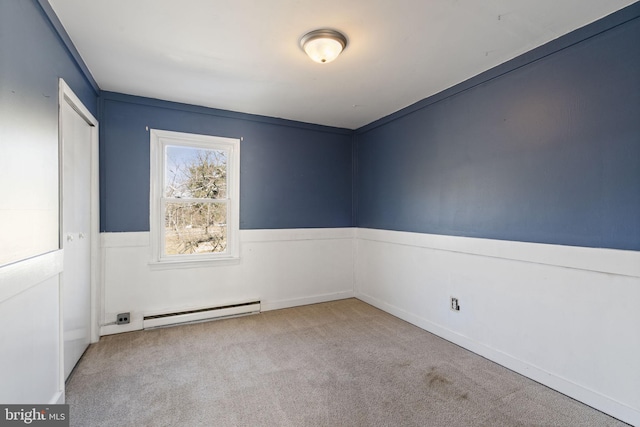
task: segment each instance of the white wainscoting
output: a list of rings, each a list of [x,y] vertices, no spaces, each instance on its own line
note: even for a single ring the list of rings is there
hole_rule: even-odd
[[[329,229],[241,230],[241,257],[239,262],[196,268],[157,269],[150,265],[149,233],[102,233],[102,335],[141,329],[144,315],[222,305],[261,299],[263,311],[355,296],[405,320],[629,423],[640,425],[640,309],[640,252],[562,246],[366,229]],[[119,312],[132,312],[130,325],[109,325]],[[457,297],[462,310],[456,312],[449,309],[449,297]]]
[[[195,268],[157,268],[150,263],[149,232],[131,233],[102,233],[103,305],[101,335],[142,329],[143,316],[174,311],[182,311],[256,300],[261,301],[263,311],[353,297],[354,229],[350,228],[324,229],[240,230],[240,261]],[[120,312],[131,312],[131,323],[127,325],[112,325]]]
[[[59,275],[62,271],[63,251],[59,250],[0,267],[0,350],[0,366],[2,370],[0,392],[0,402],[7,404],[16,403],[55,404],[64,402],[64,386],[62,378],[61,332]]]
[[[366,229],[356,229],[356,297],[472,351],[629,423],[640,426],[640,261],[640,252],[585,248]],[[456,312],[449,309],[450,296],[458,298],[461,310]]]

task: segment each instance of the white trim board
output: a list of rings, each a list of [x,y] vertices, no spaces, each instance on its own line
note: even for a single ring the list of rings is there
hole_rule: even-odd
[[[52,277],[56,276],[62,272],[63,264],[63,250],[57,250],[0,267],[0,299],[0,303],[5,301],[32,287],[37,285]]]
[[[150,232],[124,232],[106,233],[100,233],[101,243],[102,249],[109,248],[138,247],[145,247],[150,245]]]
[[[358,239],[398,244],[436,250],[454,252],[491,257],[591,271],[636,277],[640,277],[640,251],[629,251],[610,249],[558,245],[511,241],[407,232],[372,229],[358,228],[355,235]]]

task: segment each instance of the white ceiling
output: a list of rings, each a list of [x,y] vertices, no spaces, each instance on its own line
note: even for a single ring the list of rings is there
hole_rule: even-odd
[[[267,0],[49,0],[101,89],[204,106],[353,129],[360,127],[443,90],[571,31],[635,2],[634,0]],[[349,43],[342,55],[331,64],[318,64],[311,61],[299,47],[298,40],[308,31],[325,27],[337,29],[347,34]]]

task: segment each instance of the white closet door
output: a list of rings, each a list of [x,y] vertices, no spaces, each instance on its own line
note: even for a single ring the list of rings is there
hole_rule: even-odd
[[[90,343],[91,331],[91,239],[96,237],[91,235],[91,126],[66,101],[61,104],[62,148],[62,186],[61,190],[62,220],[61,246],[64,250],[64,267],[62,277],[62,298],[64,355],[64,378],[66,379]]]

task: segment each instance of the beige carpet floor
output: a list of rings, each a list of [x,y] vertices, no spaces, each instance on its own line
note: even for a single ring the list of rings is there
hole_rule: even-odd
[[[452,426],[620,426],[627,425],[602,413],[433,335],[358,300],[349,299],[340,301],[267,312],[257,315],[104,337],[86,351],[67,384],[66,395],[70,408],[72,426]]]

